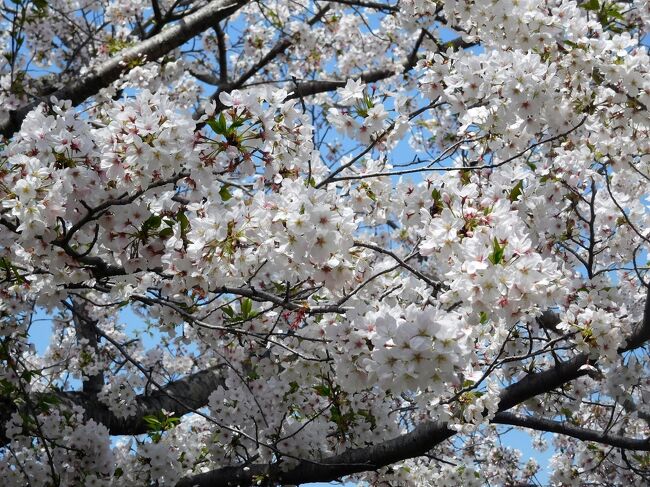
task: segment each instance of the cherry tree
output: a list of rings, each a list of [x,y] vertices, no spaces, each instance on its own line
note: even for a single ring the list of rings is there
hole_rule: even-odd
[[[552,448],[551,485],[647,485],[650,480],[650,276],[648,272],[650,152],[650,61],[646,33],[650,28],[648,1],[418,0],[5,0],[2,6],[0,76],[0,481],[4,486],[179,486],[290,485],[313,481],[342,480],[380,486],[538,485],[539,465],[508,444],[507,430],[523,428],[539,449]],[[46,319],[53,323],[47,351],[38,354],[34,345]]]

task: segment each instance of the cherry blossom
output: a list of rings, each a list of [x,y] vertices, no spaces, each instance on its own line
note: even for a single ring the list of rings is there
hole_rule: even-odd
[[[278,1],[212,0],[173,2],[37,0],[5,3],[2,7],[0,75],[0,477],[7,486],[148,486],[285,485],[334,480],[369,485],[431,486],[526,485],[543,482],[544,466],[509,444],[509,428],[527,431],[537,449],[552,448],[549,485],[648,485],[650,421],[648,261],[650,154],[648,2],[563,1]]]

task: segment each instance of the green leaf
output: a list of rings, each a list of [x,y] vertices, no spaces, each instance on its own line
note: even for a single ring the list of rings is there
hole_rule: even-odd
[[[336,405],[332,405],[330,409],[331,419],[331,421],[339,425],[341,424],[343,417],[342,418],[341,412],[338,406]]]
[[[564,43],[565,44],[575,49],[579,49],[586,50],[586,48],[584,44],[580,44],[569,40],[565,40]]]
[[[481,311],[479,314],[480,319],[480,323],[483,324],[487,323],[489,321],[489,317],[487,313],[485,311]]]
[[[248,298],[244,298],[241,303],[241,311],[244,319],[248,319],[251,315],[252,307],[252,300]]]
[[[328,386],[324,385],[317,385],[319,386],[314,386],[314,391],[320,396],[325,397],[329,397],[331,393],[331,389]]]
[[[179,424],[180,422],[180,418],[172,416],[168,417],[167,417],[164,423],[164,425],[165,429],[169,429]]]
[[[45,411],[51,409],[52,406],[55,406],[61,403],[61,400],[56,395],[52,394],[44,394],[43,396],[39,396],[38,407]]]
[[[370,425],[370,429],[373,430],[376,428],[376,418],[369,410],[361,409],[357,411],[357,414],[361,417]]]
[[[260,376],[256,369],[252,369],[254,370],[250,370],[247,374],[247,379],[251,380],[256,380],[260,378]]]
[[[236,129],[242,126],[246,120],[246,118],[242,117],[236,117],[238,118],[234,119],[229,129],[230,132],[232,132]]]
[[[622,33],[626,31],[626,29],[614,26],[609,26],[608,29],[610,31],[618,34]]]
[[[162,217],[157,215],[153,215],[147,219],[143,224],[143,230],[147,231],[150,230],[156,229],[161,226],[162,221]]]
[[[160,420],[154,415],[148,415],[143,417],[143,419],[147,425],[149,431],[158,431],[162,429],[162,424]]]
[[[190,224],[189,220],[185,214],[184,212],[179,212],[178,219],[181,226],[181,230],[184,232],[188,230],[190,226]]]
[[[611,19],[624,20],[624,18],[623,14],[619,11],[617,5],[613,4],[606,9],[606,13],[609,18]]]
[[[35,371],[25,370],[26,371],[22,372],[21,377],[25,382],[29,383],[36,374],[36,372]]]
[[[172,228],[167,227],[163,229],[158,233],[158,234],[161,239],[167,239],[173,236],[174,232]]]
[[[1,379],[0,382],[0,395],[3,396],[7,396],[12,392],[16,389],[15,388],[13,384],[6,379]]]
[[[605,78],[601,72],[596,68],[592,71],[592,78],[596,83],[600,85],[601,84],[605,81]]]
[[[217,123],[215,119],[208,119],[206,122],[215,133],[219,133],[219,128]]]
[[[592,11],[596,11],[600,10],[600,5],[598,0],[590,0],[578,6],[581,8],[585,10]]]
[[[0,268],[4,270],[6,274],[5,279],[11,281],[15,279],[16,283],[22,284],[26,282],[23,276],[19,272],[19,271],[10,261],[3,257],[0,260]]]
[[[509,200],[512,202],[516,201],[522,193],[523,185],[523,181],[520,180],[510,192],[509,196]]]
[[[45,0],[33,0],[33,2],[37,9],[42,10],[46,9],[48,5],[47,1]]]
[[[190,229],[190,224],[189,220],[182,210],[177,213],[177,219],[180,225],[181,234],[181,238],[183,241],[184,245],[191,243],[187,238],[187,235]]]
[[[217,123],[220,130],[219,134],[220,133],[225,134],[227,131],[227,123],[225,117],[223,113],[220,113]]]
[[[432,198],[434,203],[431,209],[432,216],[434,216],[441,213],[443,209],[443,203],[441,194],[440,190],[434,188],[431,193]]]
[[[228,185],[223,185],[220,190],[219,193],[222,200],[222,201],[226,201],[231,200],[232,196],[228,189]]]
[[[207,120],[207,123],[212,129],[217,134],[225,136],[227,133],[227,125],[226,120],[222,112],[217,119],[212,118]]]
[[[495,236],[493,243],[493,249],[492,253],[487,257],[493,265],[498,265],[503,261],[504,257],[506,244],[505,243],[502,247],[499,242]]]

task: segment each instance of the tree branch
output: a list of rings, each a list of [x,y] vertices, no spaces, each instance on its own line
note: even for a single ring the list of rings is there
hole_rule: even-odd
[[[359,0],[329,0],[330,2],[335,3],[352,6],[367,8],[381,11],[390,12],[399,12],[399,4],[394,5],[386,4],[378,2]]]
[[[303,98],[304,97],[335,90],[346,85],[347,80],[335,80],[331,81],[321,80],[314,80],[305,82],[299,83],[287,99]],[[368,71],[353,77],[365,83],[371,83],[383,80],[402,73],[407,73],[416,66],[418,60],[416,52],[412,51],[408,57],[402,64],[402,69],[380,69]],[[455,49],[463,49],[475,46],[476,43],[463,41],[460,37],[441,45]],[[419,46],[422,41],[421,34],[415,44]]]
[[[646,451],[650,451],[650,438],[642,439],[637,439],[614,435],[610,435],[604,432],[583,428],[566,423],[543,418],[538,418],[530,416],[522,416],[507,412],[502,412],[496,414],[492,422],[498,424],[511,425],[540,431],[551,432],[575,438],[584,441],[588,441],[600,443],[629,450]]]
[[[135,60],[145,59],[152,61],[180,46],[198,34],[206,30],[233,13],[249,1],[247,0],[214,0],[194,13],[186,16],[181,21],[158,34],[132,47],[122,50],[119,54],[91,70],[77,82],[63,87],[51,94],[58,99],[72,100],[73,105],[78,105],[115,81],[125,72],[129,71],[129,65]],[[10,113],[8,119],[0,123],[0,133],[9,139],[20,127],[26,115],[42,101],[38,99]]]
[[[218,46],[219,79],[220,85],[226,85],[228,82],[228,68],[227,51],[226,44],[225,35],[218,22],[214,27],[217,36]]]
[[[158,413],[163,409],[174,412],[175,416],[180,417],[206,405],[210,394],[220,386],[225,387],[223,376],[219,372],[222,366],[215,366],[187,376],[181,379],[169,383],[160,390],[156,390],[148,395],[140,395],[136,397],[135,406],[135,415],[124,418],[119,418],[109,411],[107,407],[83,393],[69,393],[70,400],[85,408],[87,416],[105,425],[109,430],[111,435],[135,435],[144,433],[148,431],[147,423],[143,420],[145,416]],[[183,398],[182,405],[174,398]]]
[[[250,465],[247,470],[234,467],[222,468],[183,479],[175,487],[211,487],[232,486],[242,483],[252,482],[254,477],[266,476],[269,482],[263,485],[287,484],[317,481],[332,481],[351,474],[375,469],[410,458],[421,456],[437,445],[456,434],[446,423],[436,422],[424,422],[410,432],[379,444],[359,449],[352,449],[317,462],[303,461],[288,471],[283,472],[279,470],[277,465]],[[533,397],[548,392],[565,383],[586,373],[578,370],[581,359],[559,364],[551,369],[529,375],[520,381],[504,389],[498,409],[502,411]]]
[[[245,72],[234,81],[230,83],[224,83],[223,77],[220,72],[219,88],[214,92],[210,98],[216,102],[216,111],[221,111],[226,107],[219,101],[219,96],[223,91],[237,89],[241,87],[261,70],[289,48],[293,43],[292,38],[284,38],[276,43],[260,60],[255,63]],[[312,26],[321,20],[330,9],[330,6],[326,6],[318,11],[312,18],[307,21],[308,26]],[[221,61],[221,43],[219,49],[220,71],[222,70]],[[199,118],[202,113],[198,113],[195,118]]]
[[[175,415],[180,417],[206,405],[210,394],[220,386],[225,386],[225,382],[219,372],[222,366],[215,366],[169,383],[160,390],[156,390],[148,395],[143,394],[136,396],[134,401],[135,413],[127,418],[121,418],[112,413],[106,405],[98,400],[95,395],[84,391],[62,391],[45,393],[49,397],[55,395],[63,408],[75,405],[81,406],[85,411],[86,417],[104,425],[108,428],[111,435],[136,435],[148,432],[148,426],[143,417],[156,414],[162,410],[173,411]],[[5,426],[11,414],[16,410],[16,406],[0,403],[0,446],[4,445],[9,441],[6,437]],[[183,398],[183,405],[178,404],[177,397]]]
[[[99,350],[99,338],[95,332],[93,326],[90,326],[89,307],[89,303],[73,297],[72,300],[72,310],[73,320],[75,327],[76,337],[79,345],[83,339],[94,351],[96,355]],[[101,371],[83,380],[82,390],[89,395],[95,395],[101,391],[104,385],[104,376]]]
[[[364,448],[348,450],[340,454],[317,461],[303,460],[289,470],[281,471],[278,465],[250,465],[245,468],[235,467],[225,467],[182,479],[175,487],[229,487],[241,484],[252,484],[255,479],[266,478],[262,485],[293,484],[317,481],[333,481],[350,474],[372,470],[400,461],[423,455],[432,448],[456,434],[445,422],[424,422],[408,433],[387,441]],[[588,360],[588,354],[581,354],[549,369],[531,374],[505,388],[500,395],[498,411],[494,421],[524,421],[513,414],[500,414],[536,396],[547,393],[587,373],[582,367]],[[552,431],[571,436],[582,435],[591,441],[608,440],[643,450],[650,450],[650,445],[647,440],[638,440],[613,436],[604,436],[600,433],[579,428],[563,428],[563,432],[557,431],[558,425],[551,421]],[[618,350],[620,354],[643,344],[649,335],[650,305],[646,299],[644,319],[625,345]],[[530,427],[540,425],[547,420],[531,418],[525,421]]]

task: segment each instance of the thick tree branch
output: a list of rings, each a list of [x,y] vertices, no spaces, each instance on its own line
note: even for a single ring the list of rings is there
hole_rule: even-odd
[[[94,350],[96,355],[99,350],[99,340],[93,326],[90,326],[89,307],[89,303],[78,298],[72,298],[72,305],[73,319],[77,339],[77,343],[81,345],[83,341]],[[104,376],[101,371],[96,374],[90,376],[82,381],[82,390],[89,395],[95,395],[100,392],[104,385]]]
[[[571,381],[587,374],[585,370],[579,369],[588,362],[588,354],[581,354],[567,361],[558,363],[552,368],[539,372],[526,375],[525,377],[505,388],[500,395],[499,411],[505,411],[535,396],[549,392]]]
[[[111,435],[135,435],[144,433],[149,430],[147,424],[143,419],[146,415],[158,414],[163,409],[174,412],[175,416],[180,417],[206,405],[210,394],[219,387],[226,385],[220,372],[221,366],[217,366],[201,371],[169,383],[160,390],[156,390],[150,394],[137,396],[135,403],[135,414],[126,418],[116,417],[106,406],[84,393],[73,392],[65,394],[71,401],[83,407],[88,417],[103,424],[108,428]],[[182,398],[182,405],[174,398]]]
[[[299,484],[317,481],[332,481],[351,474],[376,469],[409,458],[421,456],[434,446],[454,435],[456,431],[450,430],[444,423],[432,422],[421,425],[412,432],[370,447],[348,450],[342,454],[333,456],[317,462],[303,461],[296,466],[282,473],[276,466],[264,465],[252,465],[246,468],[226,467],[183,479],[175,487],[216,487],[254,484],[254,478],[266,477],[266,482],[258,485]]]
[[[143,59],[154,60],[174,49],[179,47],[192,38],[229,16],[245,4],[249,0],[215,0],[194,13],[186,16],[179,22],[156,35],[132,47],[123,50],[116,56],[94,68],[77,82],[61,88],[51,94],[59,99],[71,100],[74,105],[78,105],[115,81],[125,72],[129,70],[134,61]],[[42,100],[34,101],[10,113],[8,119],[0,123],[0,133],[8,138],[19,129],[26,115],[38,105]]]
[[[416,427],[413,431],[379,444],[364,448],[347,450],[341,454],[316,462],[303,461],[293,468],[284,472],[278,470],[277,466],[263,465],[248,466],[248,470],[230,467],[215,470],[181,480],[176,487],[211,487],[232,486],[253,481],[254,477],[265,476],[269,479],[268,486],[277,483],[298,483],[316,481],[332,481],[351,474],[376,469],[403,460],[423,455],[437,445],[456,434],[446,423],[436,422],[425,422]],[[581,359],[562,363],[550,369],[529,375],[520,381],[507,387],[501,395],[499,410],[503,411],[530,398],[551,391],[557,387],[585,373],[579,370]]]
[[[624,346],[623,351],[628,351],[642,346],[646,341],[650,340],[650,286],[647,286],[646,300],[644,308],[644,313],[642,321],[635,330],[631,337],[626,341],[626,345]]]
[[[456,434],[446,423],[436,422],[426,422],[419,425],[410,432],[382,443],[364,448],[348,450],[340,454],[318,461],[302,461],[294,467],[286,471],[280,471],[277,465],[252,465],[245,468],[229,467],[218,469],[182,479],[175,487],[229,487],[242,484],[253,484],[253,479],[266,478],[264,485],[289,484],[317,481],[331,481],[355,473],[372,470],[403,460],[423,455],[437,445]],[[499,406],[495,422],[521,420],[513,414],[498,415],[532,398],[550,392],[588,372],[580,368],[588,362],[588,355],[582,354],[549,369],[531,374],[505,388],[500,395]],[[574,436],[578,434],[588,437],[589,441],[602,441],[606,439],[642,450],[650,450],[648,441],[610,436],[604,438],[601,433],[588,430],[563,429],[569,433],[554,431],[560,428],[555,424],[550,424],[551,431]],[[650,323],[650,305],[646,299],[645,313],[643,321],[624,346],[619,349],[619,354],[645,344],[649,333]],[[540,425],[543,419],[530,419],[528,425]]]
[[[219,79],[219,83],[222,85],[226,85],[228,82],[228,72],[227,51],[226,44],[225,35],[219,23],[217,23],[214,28],[217,36],[218,46]]]
[[[174,412],[175,416],[182,416],[206,405],[210,394],[220,386],[225,386],[224,381],[220,372],[221,366],[209,368],[169,383],[162,388],[147,395],[137,395],[133,403],[136,412],[126,418],[119,417],[112,413],[105,404],[98,401],[95,394],[82,391],[48,392],[48,397],[55,395],[63,407],[75,405],[81,406],[85,411],[86,417],[104,425],[108,428],[111,435],[136,435],[146,433],[148,426],[144,420],[145,416],[158,414],[163,409]],[[8,442],[4,428],[9,417],[16,409],[16,405],[0,402],[0,447]],[[178,403],[174,398],[183,398],[183,406]]]

